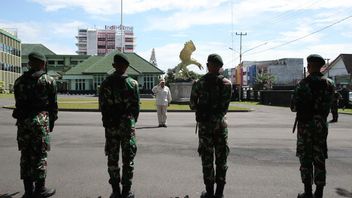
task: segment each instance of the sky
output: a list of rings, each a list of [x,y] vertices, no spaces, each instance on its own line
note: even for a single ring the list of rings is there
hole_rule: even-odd
[[[135,52],[149,61],[153,47],[155,48],[157,63],[159,68],[165,71],[169,68],[173,68],[180,62],[179,53],[186,41],[192,40],[197,48],[191,56],[205,66],[208,54],[217,53],[222,56],[225,68],[233,68],[239,63],[240,41],[240,32],[247,35],[242,36],[242,61],[251,61],[273,60],[283,58],[304,58],[311,54],[319,54],[332,61],[341,53],[352,53],[352,0],[347,0],[214,0],[123,0],[123,24],[127,26],[133,26],[136,39],[136,45]],[[121,21],[121,0],[2,0],[0,6],[0,28],[17,30],[19,39],[24,43],[42,43],[57,54],[75,54],[77,41],[75,37],[78,33],[78,28],[103,28],[107,25],[119,25]],[[199,73],[205,73],[192,64],[191,69]]]

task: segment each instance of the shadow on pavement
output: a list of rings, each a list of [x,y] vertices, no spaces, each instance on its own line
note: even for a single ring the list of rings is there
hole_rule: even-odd
[[[343,197],[347,197],[352,198],[352,191],[349,191],[345,189],[341,188],[336,188],[336,193],[341,196]]]
[[[144,127],[136,127],[136,129],[148,129],[157,128],[161,128],[157,126],[146,126]]]
[[[11,198],[15,195],[19,194],[19,192],[16,192],[12,194],[0,194],[0,198]]]

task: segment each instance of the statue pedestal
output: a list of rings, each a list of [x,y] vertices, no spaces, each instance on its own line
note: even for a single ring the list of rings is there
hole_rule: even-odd
[[[176,82],[174,83],[170,83],[170,89],[172,97],[172,102],[175,103],[188,103],[190,100],[191,91],[193,83],[194,82]]]

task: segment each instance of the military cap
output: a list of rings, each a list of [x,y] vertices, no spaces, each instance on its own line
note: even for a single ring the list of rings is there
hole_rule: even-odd
[[[307,59],[308,64],[309,62],[313,62],[318,63],[321,68],[324,64],[325,66],[325,61],[323,57],[317,54],[312,54],[308,56]]]
[[[218,66],[222,67],[223,66],[223,62],[221,56],[217,54],[210,54],[208,57],[207,61],[210,62],[214,63]]]
[[[44,54],[37,52],[32,52],[28,55],[28,59],[31,61],[38,60],[45,62],[46,62],[46,58]]]
[[[114,57],[114,63],[117,64],[122,63],[126,63],[128,66],[130,63],[126,55],[122,53],[118,52],[120,53],[117,53]]]

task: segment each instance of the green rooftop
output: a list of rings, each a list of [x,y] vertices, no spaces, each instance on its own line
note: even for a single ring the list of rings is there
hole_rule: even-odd
[[[20,55],[24,56],[28,56],[29,54],[30,53],[34,51],[44,54],[45,56],[48,55],[56,55],[55,53],[43,45],[41,44],[22,44],[22,54]]]
[[[104,57],[98,56],[92,56],[90,57],[81,63],[80,62],[77,66],[73,67],[64,74],[66,75],[80,75],[91,66],[102,58]]]
[[[93,74],[109,74],[113,72],[114,68],[112,67],[113,57],[119,52],[114,51],[104,56],[93,56],[89,58],[75,67],[66,72],[66,75]],[[127,72],[128,75],[133,75],[148,74],[163,74],[164,72],[135,53],[124,53],[128,58],[130,63],[130,67],[128,67]]]

